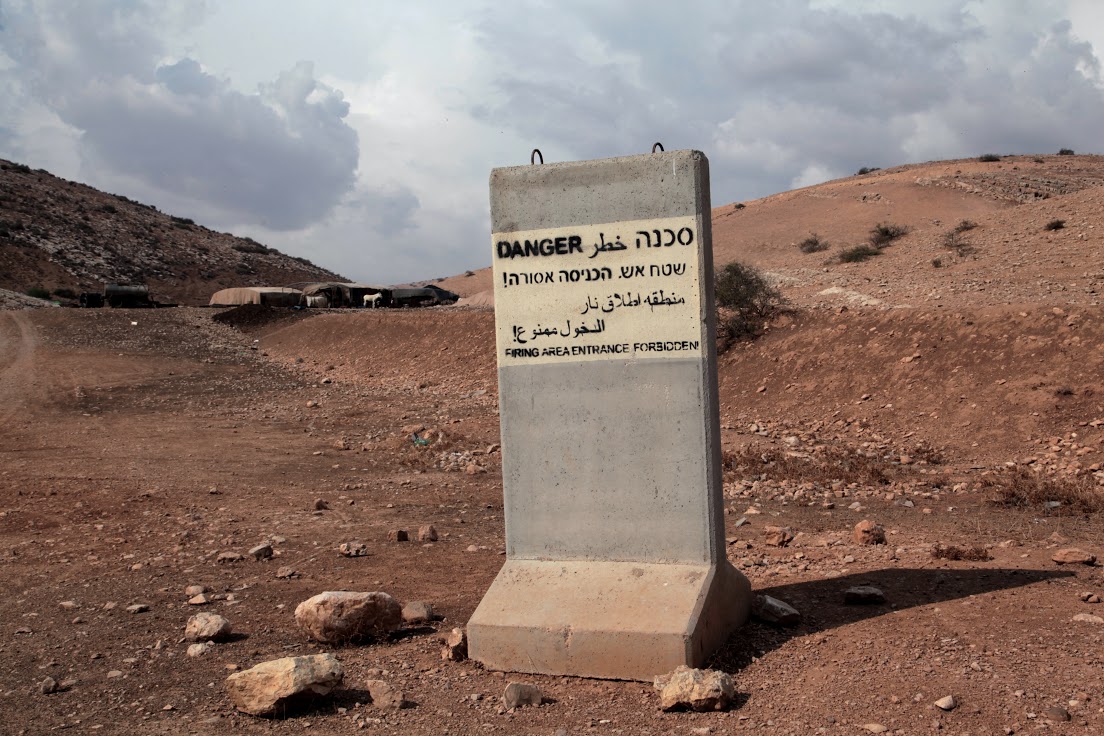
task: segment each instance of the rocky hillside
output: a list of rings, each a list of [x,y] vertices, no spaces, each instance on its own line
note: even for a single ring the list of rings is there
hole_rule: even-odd
[[[868,172],[751,201],[719,205],[713,209],[713,247],[716,266],[739,260],[765,270],[799,308],[892,307],[954,308],[1035,303],[1099,305],[1104,286],[1104,156],[1076,154],[990,157],[914,164]],[[490,303],[491,273],[485,269],[445,279],[440,285],[477,303]],[[864,259],[846,253],[867,244],[876,225],[897,226],[903,234]]]
[[[64,294],[101,290],[106,282],[147,282],[152,298],[162,302],[205,305],[212,292],[230,286],[275,285],[314,280],[347,280],[339,275],[246,238],[215,232],[188,219],[160,212],[156,208],[12,162],[0,159],[0,289],[22,292],[37,288]]]

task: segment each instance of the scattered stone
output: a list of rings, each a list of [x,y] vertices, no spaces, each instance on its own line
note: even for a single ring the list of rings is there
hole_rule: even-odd
[[[1072,620],[1075,622],[1080,622],[1096,624],[1104,624],[1104,618],[1096,615],[1083,613],[1074,615]]]
[[[844,602],[847,604],[868,605],[885,603],[886,599],[885,594],[879,589],[873,586],[867,585],[853,586],[844,592]]]
[[[47,695],[57,693],[60,688],[59,683],[54,678],[47,676],[44,680],[39,683],[38,687],[41,694]]]
[[[210,599],[206,595],[201,593],[194,596],[186,602],[190,605],[205,605],[210,603]]]
[[[870,520],[864,520],[855,525],[853,532],[853,540],[855,544],[862,545],[877,545],[886,543],[886,537],[884,528]]]
[[[267,543],[263,543],[254,547],[249,550],[249,554],[253,556],[258,561],[273,558],[273,548],[271,544]]]
[[[1058,564],[1083,564],[1090,565],[1094,564],[1096,560],[1096,556],[1077,548],[1067,548],[1055,552],[1051,559]]]
[[[694,669],[681,664],[673,672],[657,677],[654,682],[654,686],[660,693],[661,708],[666,711],[685,709],[701,712],[725,709],[733,701],[735,693],[734,683],[727,673],[711,670]]]
[[[444,641],[444,645],[441,651],[441,659],[448,661],[460,662],[467,659],[467,642],[466,631],[461,628],[453,628]]]
[[[409,533],[405,530],[397,529],[388,531],[388,541],[393,542],[404,542],[409,541]]]
[[[393,687],[385,681],[375,679],[366,681],[366,685],[372,700],[372,704],[383,710],[399,710],[409,706],[409,702],[405,698],[403,692]]]
[[[871,733],[878,734],[886,733],[889,729],[885,726],[881,724],[877,723],[870,723],[863,725],[863,729]]]
[[[794,535],[791,529],[787,527],[767,526],[763,528],[764,538],[764,543],[770,546],[785,547],[794,539]]]
[[[292,568],[288,566],[282,566],[275,572],[275,577],[279,579],[289,579],[298,576],[298,573]]]
[[[216,558],[216,563],[221,564],[228,564],[243,561],[245,556],[235,552],[220,552]]]
[[[295,610],[296,623],[315,640],[324,643],[343,643],[362,638],[376,636],[399,628],[402,621],[402,609],[399,603],[387,593],[372,592],[326,591],[300,603]]]
[[[543,695],[540,689],[534,685],[515,681],[508,684],[505,689],[502,699],[503,707],[507,710],[513,710],[522,706],[540,706],[543,701]]]
[[[74,610],[79,607],[79,603],[69,600],[71,601],[63,601],[58,604],[64,610],[69,611]]]
[[[328,695],[342,683],[344,673],[340,662],[330,654],[285,658],[264,662],[248,670],[234,673],[227,677],[225,683],[228,694],[237,709],[248,714],[262,716],[282,713],[299,701]]]
[[[341,543],[338,548],[341,555],[348,557],[360,557],[369,555],[366,543],[354,542]]]
[[[210,649],[214,648],[214,644],[210,640],[198,643],[192,644],[187,647],[186,654],[190,657],[198,657],[207,653]]]
[[[150,611],[149,605],[145,604],[134,604],[127,606],[125,610],[129,613],[134,614],[138,614]]]
[[[419,527],[418,534],[418,540],[421,542],[434,542],[438,541],[438,534],[433,525],[424,525]]]
[[[204,612],[193,615],[187,622],[185,630],[185,639],[193,642],[216,641],[224,640],[231,635],[232,629],[230,622],[226,618],[212,613]]]
[[[190,585],[185,588],[184,592],[186,596],[192,597],[206,593],[207,591],[206,587],[201,585]]]
[[[1044,710],[1044,716],[1050,720],[1062,722],[1068,722],[1072,720],[1070,713],[1064,708],[1057,706],[1050,706]]]
[[[1100,596],[1091,592],[1083,592],[1080,596],[1080,601],[1093,604],[1100,603],[1102,600]]]
[[[109,679],[115,679],[119,678],[123,676],[123,672],[118,670],[111,670],[106,673],[106,677]]]
[[[951,694],[935,701],[934,705],[938,708],[944,711],[950,711],[955,709],[958,704],[956,700]]]
[[[328,502],[321,498],[315,500],[314,505],[314,510],[318,511],[329,510],[330,508]]]
[[[423,601],[408,601],[402,608],[402,619],[405,624],[425,624],[433,621],[433,609],[431,604]]]
[[[759,619],[768,623],[789,626],[797,625],[801,620],[801,613],[787,603],[767,595],[758,595],[753,598],[751,610],[752,615]]]

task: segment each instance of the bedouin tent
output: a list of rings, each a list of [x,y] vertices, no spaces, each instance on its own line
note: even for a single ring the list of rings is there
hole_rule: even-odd
[[[294,307],[300,304],[303,294],[301,290],[285,287],[235,287],[221,290],[212,295],[209,306],[233,306],[247,304],[254,304],[279,307]]]

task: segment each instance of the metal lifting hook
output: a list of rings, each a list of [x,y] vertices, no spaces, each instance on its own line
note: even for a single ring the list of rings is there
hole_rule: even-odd
[[[539,157],[540,159],[540,164],[544,165],[544,160],[543,155],[539,149],[534,148],[531,154],[531,165],[536,165],[536,158]]]

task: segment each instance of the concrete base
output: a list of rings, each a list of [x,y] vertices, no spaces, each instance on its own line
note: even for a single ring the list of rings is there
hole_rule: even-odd
[[[681,665],[699,667],[726,638],[748,619],[751,597],[749,581],[726,561],[718,566],[624,562],[508,560],[468,623],[469,655],[492,670],[648,681]]]

